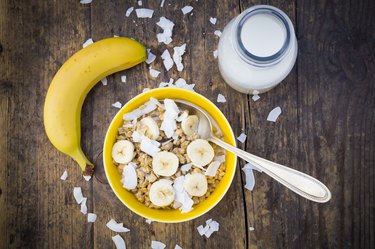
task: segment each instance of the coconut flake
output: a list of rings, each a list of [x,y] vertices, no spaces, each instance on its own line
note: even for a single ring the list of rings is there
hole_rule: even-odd
[[[181,213],[185,213],[191,211],[193,206],[194,202],[184,189],[183,185],[185,180],[185,176],[180,176],[176,178],[173,183],[173,187],[175,191],[175,203],[173,204],[180,204],[175,206],[181,210]]]
[[[150,100],[150,102],[154,103],[154,104],[163,109],[165,109],[163,104],[162,104],[155,98],[151,97]]]
[[[131,7],[127,9],[125,14],[127,18],[128,17],[129,17],[132,12],[133,12],[134,8],[135,7]]]
[[[212,161],[214,162],[211,162],[207,169],[205,173],[206,176],[215,176],[219,167],[220,167],[221,163],[217,161]]]
[[[164,67],[165,67],[168,72],[172,67],[173,65],[174,64],[170,54],[168,50],[166,49],[161,56],[161,57],[163,60]]]
[[[123,119],[126,121],[130,121],[136,119],[137,119],[143,115],[147,114],[151,112],[157,108],[157,107],[153,102],[149,101],[145,103],[145,104],[138,108],[130,112],[123,115]]]
[[[164,7],[165,0],[161,0],[161,2],[160,7]]]
[[[214,52],[213,50],[213,54],[214,58],[217,58],[218,56],[218,50],[215,50]]]
[[[279,106],[275,108],[269,113],[269,114],[267,118],[267,121],[276,122],[277,119],[281,113],[282,112],[280,107]]]
[[[102,80],[101,78],[102,85],[106,86],[108,82],[106,77],[105,76]]]
[[[151,49],[147,49],[147,58],[146,62],[147,64],[151,64],[156,58],[156,57],[151,51]]]
[[[185,120],[188,116],[188,111],[184,111],[181,115],[176,118],[177,123],[178,122],[181,122]]]
[[[126,75],[122,75],[121,77],[121,81],[122,83],[126,83],[126,79],[127,79]]]
[[[147,137],[143,136],[142,139],[140,147],[140,150],[153,157],[160,151],[160,148]]]
[[[96,221],[97,215],[93,213],[88,213],[87,220],[87,221],[92,223]]]
[[[158,75],[160,74],[160,71],[153,69],[152,69],[151,65],[149,68],[149,72],[151,76],[151,77],[155,78],[159,76]]]
[[[130,163],[126,165],[123,169],[121,183],[122,183],[124,188],[130,190],[135,189],[137,185],[137,174],[135,169],[136,167],[137,166],[133,164],[135,163],[130,162]]]
[[[117,234],[118,235],[116,235],[112,237],[112,241],[113,241],[116,247],[116,249],[126,249],[126,245],[124,240],[121,236]]]
[[[159,43],[162,42],[167,45],[171,43],[172,41],[172,33],[174,25],[174,23],[168,19],[164,17],[160,17],[160,20],[156,24],[163,29],[163,33],[159,33],[157,34],[157,38]]]
[[[82,46],[84,47],[82,48],[84,48],[94,43],[92,39],[93,38],[90,38],[84,42]]]
[[[220,231],[219,230],[219,223],[211,219],[210,219],[206,221],[206,226],[204,227],[201,225],[197,227],[198,232],[201,236],[205,235],[208,239],[212,234],[214,232]]]
[[[220,155],[222,156],[215,156],[213,160],[216,161],[221,162],[219,163],[224,163],[225,161],[225,155]]]
[[[129,229],[124,227],[123,224],[124,223],[118,223],[113,219],[112,219],[108,222],[107,222],[106,226],[110,229],[115,232],[127,232],[131,231]]]
[[[91,0],[80,0],[80,3],[83,4],[89,4],[93,1]]]
[[[136,142],[141,142],[142,140],[142,135],[137,131],[133,131],[132,136],[133,141]]]
[[[87,199],[85,196],[82,200],[80,210],[83,214],[87,214],[87,204],[86,206]]]
[[[176,244],[174,249],[182,249],[182,247],[181,247],[177,244]]]
[[[250,232],[251,231],[254,231],[255,229],[255,228],[251,226],[252,227],[249,227]]]
[[[253,170],[258,170],[256,171],[262,172],[261,170],[254,166],[250,163],[246,163],[242,169],[245,174],[246,184],[243,186],[247,189],[251,191],[253,190],[255,183],[255,178],[253,172]]]
[[[217,98],[217,102],[220,103],[225,103],[226,101],[225,95],[224,97],[222,94],[218,94]]]
[[[237,140],[242,143],[244,143],[247,137],[247,135],[243,133],[241,133],[240,136],[237,137]]]
[[[181,10],[184,15],[188,14],[189,13],[193,10],[193,7],[191,6],[186,6],[181,9]]]
[[[122,104],[118,101],[114,103],[113,102],[112,106],[119,109],[122,107]]]
[[[154,249],[163,249],[167,246],[165,244],[159,241],[156,241],[152,240],[151,244],[151,248]]]
[[[75,199],[78,205],[79,204],[83,201],[84,196],[83,198],[81,187],[74,187],[73,194]]]
[[[175,85],[172,85],[172,87],[175,87],[185,89],[190,91],[194,91],[195,84],[187,84],[187,82],[182,78],[178,78],[180,79],[176,80]]]
[[[154,11],[151,9],[143,8],[138,9],[134,10],[136,11],[136,14],[138,18],[152,18],[153,14]]]
[[[257,94],[256,94],[252,96],[252,99],[254,102],[260,99],[260,96]]]
[[[84,177],[85,181],[89,181],[91,178],[91,176],[87,175],[83,175],[83,179]]]
[[[210,16],[210,21],[214,26],[216,24],[217,20],[217,18],[211,17]]]
[[[170,138],[174,135],[174,131],[177,129],[176,119],[178,116],[179,112],[180,112],[178,107],[174,101],[169,99],[165,99],[164,101],[164,105],[166,110],[164,113],[164,118],[160,128],[160,130],[164,131],[166,136]]]
[[[142,4],[143,4],[141,0],[140,0],[136,3],[138,3],[138,6],[142,6]]]
[[[176,65],[178,71],[182,71],[184,67],[182,63],[182,56],[185,52],[186,47],[186,43],[182,45],[178,47],[179,46],[174,47],[173,59]]]
[[[214,30],[214,34],[219,37],[221,37],[222,33],[220,30],[216,30],[215,32]]]
[[[151,224],[153,221],[154,223],[154,220],[148,219],[146,219],[146,223]]]
[[[68,172],[65,170],[61,176],[60,179],[64,181],[66,180],[68,176]]]

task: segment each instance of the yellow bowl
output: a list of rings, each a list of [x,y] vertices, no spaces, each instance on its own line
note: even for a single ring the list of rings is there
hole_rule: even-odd
[[[201,107],[209,113],[218,125],[224,136],[225,141],[231,145],[235,145],[235,137],[230,125],[225,117],[219,109],[209,100],[201,95],[194,92],[176,88],[159,88],[141,94],[135,97],[125,104],[120,111],[116,114],[109,127],[105,138],[103,151],[104,169],[110,185],[116,195],[128,208],[142,217],[156,221],[167,223],[173,223],[187,221],[198,217],[204,214],[214,207],[224,196],[234,178],[237,160],[236,156],[228,152],[226,154],[226,173],[212,194],[207,199],[200,203],[193,206],[193,210],[187,213],[181,213],[180,210],[172,210],[152,209],[147,207],[136,199],[134,195],[123,187],[120,181],[121,177],[112,161],[111,151],[116,140],[116,136],[118,129],[123,123],[123,115],[137,108],[146,102],[152,97],[159,99],[165,99],[165,98],[186,100]]]

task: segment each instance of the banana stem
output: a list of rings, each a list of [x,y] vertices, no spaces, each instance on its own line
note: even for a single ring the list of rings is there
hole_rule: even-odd
[[[77,148],[70,156],[78,163],[83,172],[83,175],[93,176],[92,175],[94,171],[94,166],[87,158],[83,152],[81,148]]]

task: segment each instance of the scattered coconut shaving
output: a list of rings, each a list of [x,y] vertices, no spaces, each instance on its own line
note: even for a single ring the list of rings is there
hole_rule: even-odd
[[[106,226],[110,229],[115,232],[128,232],[131,230],[129,229],[124,227],[123,224],[124,223],[118,223],[113,219],[112,219],[108,222],[107,222]]]
[[[94,43],[92,39],[93,38],[90,38],[84,42],[82,46],[84,47],[82,48],[84,48]]]
[[[281,113],[282,112],[280,107],[279,106],[275,108],[269,113],[269,114],[267,118],[267,121],[276,122],[276,121]]]
[[[257,94],[256,94],[252,96],[252,99],[254,102],[260,99],[260,96]]]
[[[182,171],[186,172],[190,170],[192,166],[192,163],[187,163],[189,164],[185,164],[180,167],[181,171]]]
[[[213,54],[214,58],[217,58],[218,56],[218,50],[215,50],[214,52],[213,50]]]
[[[87,217],[87,221],[92,223],[96,221],[97,217],[97,215],[93,213],[88,213]]]
[[[184,15],[188,14],[189,13],[193,10],[193,7],[191,6],[186,6],[181,9],[181,10]]]
[[[242,143],[244,143],[247,137],[247,135],[243,133],[241,133],[240,136],[237,137],[237,140]]]
[[[126,75],[122,75],[121,77],[121,81],[122,83],[126,83],[127,78]]]
[[[143,8],[138,9],[134,10],[136,11],[136,14],[138,18],[152,18],[153,14],[154,11],[151,9]]]
[[[205,173],[206,176],[212,176],[212,177],[216,175],[217,171],[221,164],[221,163],[217,161],[212,161],[214,162],[211,162],[207,169]]]
[[[211,219],[210,219],[206,221],[206,226],[204,227],[201,225],[197,227],[198,232],[201,236],[205,235],[207,239],[208,238],[212,235],[213,232],[215,232],[219,231],[219,224],[218,222]]]
[[[66,180],[68,176],[68,172],[65,170],[61,176],[60,179],[64,181]]]
[[[184,67],[182,63],[182,56],[185,52],[186,47],[186,43],[182,45],[178,47],[179,46],[174,47],[173,59],[175,64],[176,64],[177,70],[181,72],[182,71]]]
[[[113,102],[112,106],[119,109],[122,107],[122,104],[118,101],[114,103]]]
[[[184,78],[181,78],[177,79],[175,83],[174,83],[177,88],[180,88],[192,91],[194,91],[195,84],[187,84],[187,83]]]
[[[262,172],[261,170],[254,166],[250,163],[246,163],[242,169],[245,174],[246,184],[243,186],[247,189],[251,191],[252,191],[255,185],[255,178],[253,172],[253,170],[258,170],[256,171]]]
[[[80,3],[83,4],[89,4],[93,1],[91,0],[80,0]]]
[[[135,119],[137,119],[143,115],[147,114],[151,112],[157,108],[156,104],[150,101],[149,101],[140,107],[136,109],[131,112],[127,113],[123,115],[123,119],[126,121],[131,121]]]
[[[124,240],[121,236],[117,234],[118,235],[116,235],[112,237],[112,241],[113,241],[116,247],[116,249],[126,249],[126,245]]]
[[[150,91],[150,88],[144,88],[142,92],[143,93]]]
[[[222,94],[218,94],[217,98],[217,102],[220,103],[225,103],[226,101],[225,95],[224,97]]]
[[[136,168],[137,166],[132,162],[128,163],[123,169],[121,183],[122,183],[124,188],[130,190],[135,189],[137,185],[137,177]]]
[[[102,85],[106,86],[108,82],[106,77],[105,76],[102,80],[101,78]]]
[[[75,199],[78,205],[79,204],[83,201],[84,196],[83,198],[81,187],[74,187],[73,194]]]
[[[164,7],[165,0],[161,0],[161,2],[160,7]]]
[[[127,9],[125,15],[127,17],[129,17],[132,12],[133,12],[134,8],[135,7],[131,7]]]
[[[152,240],[151,243],[151,248],[154,249],[163,249],[167,246],[165,244],[159,241]]]
[[[174,63],[168,50],[166,49],[161,56],[162,60],[163,58],[163,63],[166,70],[168,71],[172,68]]]
[[[140,0],[136,3],[138,3],[138,6],[142,6],[143,4],[141,0]]]
[[[215,32],[214,30],[214,34],[219,37],[221,37],[222,33],[220,30],[216,30]]]
[[[91,178],[91,176],[87,175],[83,175],[83,179],[84,177],[85,181],[89,181]]]
[[[151,77],[155,78],[159,76],[160,72],[160,71],[153,69],[152,69],[151,65],[149,68],[149,72],[151,76]]]
[[[210,21],[214,26],[216,24],[217,20],[217,18],[211,17],[210,16]]]
[[[160,20],[156,24],[163,29],[163,33],[159,33],[157,34],[157,38],[159,43],[162,42],[167,45],[172,42],[172,33],[174,25],[174,23],[168,19],[164,17],[160,17]]]
[[[151,64],[156,58],[156,57],[151,51],[151,49],[147,49],[147,58],[146,62],[147,64]]]
[[[148,219],[146,219],[146,223],[151,224],[153,221],[154,223],[154,220]]]
[[[158,142],[150,139],[147,137],[143,136],[141,142],[140,146],[140,150],[153,157],[160,151],[160,149],[157,145]],[[160,146],[160,143],[159,144]]]
[[[173,100],[167,99],[165,99],[164,102],[165,110],[164,114],[164,118],[160,128],[160,130],[164,131],[166,136],[169,138],[173,136],[175,131],[177,127],[176,120],[180,111],[176,104]]]
[[[250,232],[251,231],[254,231],[256,229],[253,227],[249,227]]]
[[[182,249],[182,247],[181,247],[177,244],[176,244],[174,249]]]
[[[86,206],[87,199],[85,196],[82,200],[80,209],[81,213],[86,214],[87,214],[87,204]]]

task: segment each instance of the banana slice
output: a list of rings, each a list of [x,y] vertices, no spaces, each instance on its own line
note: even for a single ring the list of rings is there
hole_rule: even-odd
[[[154,205],[161,207],[169,205],[174,201],[175,197],[175,191],[173,187],[172,186],[172,182],[164,179],[155,182],[151,185],[149,194],[150,200]]]
[[[194,165],[203,167],[204,166],[210,163],[214,157],[214,151],[212,147],[207,140],[202,139],[198,139],[196,140],[191,142],[187,147],[187,154],[189,158]]]
[[[113,146],[112,151],[112,157],[116,162],[121,164],[125,164],[130,163],[134,156],[134,146],[130,141],[126,140],[119,140],[121,141],[117,141]]]
[[[186,175],[184,183],[184,188],[188,194],[189,194],[192,196],[197,196],[199,197],[205,195],[207,191],[208,186],[206,177],[203,174],[199,173],[194,173],[192,174]]]
[[[179,164],[179,160],[177,156],[174,153],[166,151],[162,151],[160,152],[159,152],[153,157],[152,166],[154,173],[161,176],[171,176],[176,173]]]
[[[183,119],[181,123],[181,127],[184,133],[188,136],[192,135],[197,132],[198,129],[199,119],[197,115],[189,115],[187,118]]]
[[[140,132],[146,136],[153,140],[155,140],[158,138],[160,133],[159,128],[155,120],[150,117],[146,117],[140,120],[141,130]]]

